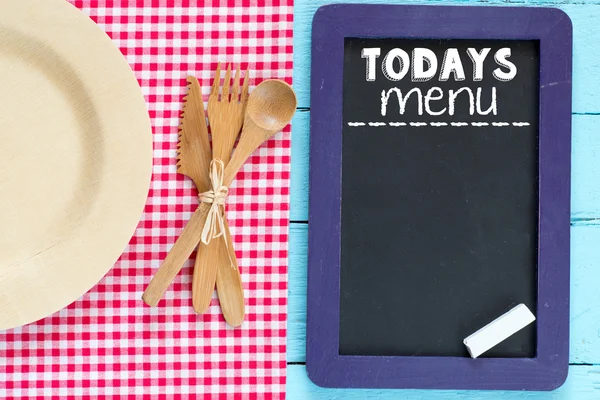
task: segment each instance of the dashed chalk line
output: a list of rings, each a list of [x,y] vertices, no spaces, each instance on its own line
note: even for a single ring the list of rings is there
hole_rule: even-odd
[[[419,122],[415,121],[409,122],[389,122],[389,123],[377,121],[373,121],[369,122],[348,122],[348,126],[353,127],[360,127],[364,126],[379,127],[387,126],[396,127],[403,127],[407,126],[416,127],[430,126],[435,127],[444,127],[449,125],[455,127],[462,127],[470,125],[474,127],[485,127],[489,126],[498,127],[506,127],[510,126],[519,127],[525,127],[530,126],[530,123],[517,121],[513,122],[469,122]]]

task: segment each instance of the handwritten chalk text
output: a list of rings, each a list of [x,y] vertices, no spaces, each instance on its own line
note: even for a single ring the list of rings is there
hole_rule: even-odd
[[[444,82],[452,79],[457,82],[468,81],[481,82],[485,75],[485,61],[491,53],[491,48],[468,48],[463,56],[456,47],[446,49],[441,60],[431,49],[419,47],[413,49],[411,54],[400,48],[394,48],[385,54],[380,65],[381,73],[378,73],[377,61],[382,55],[380,47],[362,48],[361,58],[365,60],[365,78],[367,82],[372,82],[382,77],[391,82],[396,82],[406,79],[416,83],[420,83],[432,80],[437,76],[437,81]],[[392,87],[381,92],[381,116],[387,116],[391,104],[398,104],[398,114],[404,115],[408,107],[415,107],[418,115],[440,116],[446,114],[451,117],[456,114],[457,103],[468,109],[469,115],[498,115],[497,86],[485,89],[481,86],[473,87],[466,85],[457,89],[451,89],[446,92],[439,86],[425,88],[421,86],[402,90],[398,87]],[[518,72],[516,65],[510,61],[511,50],[508,46],[495,51],[493,56],[496,68],[492,72],[493,79],[500,84],[514,79]],[[463,60],[472,64],[472,76],[467,79]]]

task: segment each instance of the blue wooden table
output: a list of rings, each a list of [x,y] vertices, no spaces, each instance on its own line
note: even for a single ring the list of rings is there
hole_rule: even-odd
[[[471,0],[419,1],[403,0],[403,4],[434,4],[483,6],[487,5],[534,6],[556,7],[565,11],[572,20],[574,29],[572,191],[571,220],[571,311],[570,366],[568,379],[561,388],[553,392],[516,392],[377,390],[324,389],[316,386],[307,377],[305,368],[307,251],[308,209],[309,136],[310,103],[310,51],[312,18],[317,8],[329,3],[347,3],[353,1],[296,0],[294,15],[294,85],[298,94],[299,108],[292,124],[292,176],[289,280],[288,355],[287,390],[290,400],[332,399],[357,400],[374,398],[389,399],[425,399],[429,400],[464,399],[554,399],[593,400],[600,399],[600,161],[600,0]],[[370,0],[371,3],[397,3],[399,2]]]

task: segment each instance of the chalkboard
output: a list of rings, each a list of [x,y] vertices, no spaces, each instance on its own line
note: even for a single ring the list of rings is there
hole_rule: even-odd
[[[340,354],[373,355],[468,356],[463,339],[519,303],[535,311],[537,294],[538,136],[539,48],[537,41],[372,39],[346,38],[344,47],[342,152]],[[535,323],[483,354],[488,357],[535,357]]]
[[[570,175],[572,26],[566,13],[556,9],[517,7],[464,7],[343,4],[320,7],[313,20],[310,113],[311,117],[306,370],[312,382],[325,387],[550,390],[560,386],[567,377],[569,354]],[[535,314],[535,322],[474,359],[470,357],[462,340],[522,302]]]

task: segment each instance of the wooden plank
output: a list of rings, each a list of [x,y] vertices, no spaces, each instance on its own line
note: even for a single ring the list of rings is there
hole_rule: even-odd
[[[572,144],[572,224],[577,225],[600,225],[600,186],[597,182],[600,171],[600,136],[597,132],[600,121],[600,115],[573,115]],[[295,114],[292,127],[292,144],[291,221],[308,221],[308,193],[309,151],[310,130],[309,126],[310,112],[302,111]]]
[[[571,174],[572,182],[571,223],[577,225],[600,225],[600,187],[597,183],[600,175],[600,136],[598,132],[598,125],[600,121],[600,115],[595,116],[589,115],[574,115],[572,133],[572,170]]]
[[[571,319],[570,362],[576,364],[600,364],[600,309],[598,305],[598,298],[590,295],[598,292],[597,286],[600,278],[600,225],[593,226],[573,226],[571,230],[572,236],[571,289]],[[308,225],[304,224],[293,223],[290,228],[289,289],[287,362],[305,362],[306,330],[306,289],[307,247]],[[598,384],[600,387],[600,376],[598,376]]]
[[[520,5],[558,7],[569,15],[573,23],[574,28],[573,101],[573,111],[577,113],[600,113],[600,64],[596,56],[600,53],[600,43],[597,39],[597,20],[599,0],[571,1],[558,1],[548,0],[526,1],[483,0],[479,1],[467,0],[434,0],[430,1],[404,0],[404,4],[470,5],[479,6],[491,5],[506,6],[516,6]],[[315,0],[297,2],[294,12],[294,81],[300,107],[310,107],[310,73],[311,35],[312,19],[315,11],[322,5],[336,3],[342,3],[363,2],[360,0]],[[393,3],[389,0],[371,0],[370,3]]]
[[[570,330],[571,334],[570,345],[570,363],[581,363],[600,364],[600,307],[598,307],[598,283],[600,279],[600,229],[600,225],[593,226],[571,226],[571,259]]]
[[[291,169],[290,216],[291,221],[308,221],[308,199],[309,177],[309,152],[310,134],[309,121],[310,113],[307,111],[297,111],[292,121],[292,134],[291,161],[292,165]]]
[[[487,391],[456,391],[434,390],[398,390],[324,389],[313,384],[308,377],[304,365],[289,365],[287,371],[287,399],[292,400],[327,400],[342,399],[347,400],[384,399],[395,400],[399,399],[408,400],[426,399],[431,400],[446,400],[453,398],[468,400],[509,400],[513,399],[534,400],[591,400],[600,398],[600,366],[570,366],[568,379],[562,387],[552,392]]]
[[[306,306],[307,286],[308,228],[308,224],[301,224],[293,223],[290,225],[289,240],[289,263],[288,272],[289,276],[288,295],[287,347],[287,362],[306,362]]]

